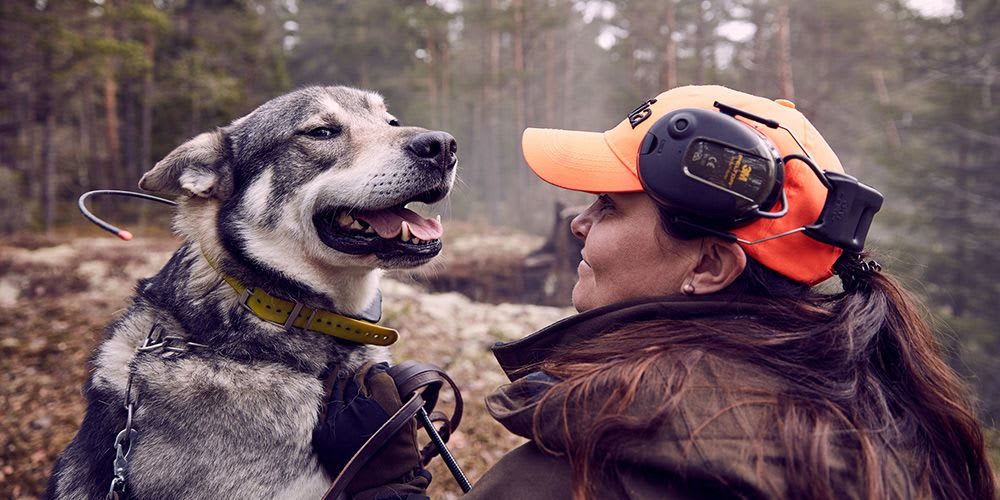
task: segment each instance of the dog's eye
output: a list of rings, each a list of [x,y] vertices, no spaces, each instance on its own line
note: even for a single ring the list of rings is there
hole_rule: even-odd
[[[318,127],[303,133],[310,137],[318,139],[327,139],[335,137],[341,133],[341,127]]]
[[[399,127],[400,126],[400,122],[396,119],[392,119],[387,123],[391,126],[395,127]]]

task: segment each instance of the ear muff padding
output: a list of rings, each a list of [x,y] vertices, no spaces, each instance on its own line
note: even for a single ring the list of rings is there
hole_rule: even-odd
[[[783,180],[783,166],[777,149],[763,134],[734,118],[718,112],[699,108],[682,108],[664,115],[649,129],[639,149],[638,168],[640,180],[646,193],[668,211],[714,228],[727,229],[747,224],[756,219],[758,209],[768,211],[779,198]]]

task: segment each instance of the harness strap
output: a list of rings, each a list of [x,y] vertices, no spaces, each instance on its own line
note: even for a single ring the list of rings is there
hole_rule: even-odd
[[[433,415],[430,419],[443,422],[440,432],[443,441],[447,442],[449,436],[459,425],[464,405],[458,387],[444,371],[433,365],[412,361],[407,361],[391,367],[387,372],[393,380],[401,396],[408,400],[373,434],[369,437],[347,463],[344,468],[337,476],[324,496],[324,500],[337,500],[343,495],[352,479],[369,460],[414,417],[423,409]],[[432,412],[437,401],[439,390],[447,382],[455,394],[455,410],[450,420],[441,412]],[[432,458],[440,452],[432,441],[421,450],[422,465],[426,466]]]
[[[357,452],[351,458],[335,479],[324,496],[324,500],[337,500],[341,497],[353,478],[370,459],[416,415],[423,405],[424,401],[419,394],[415,394],[386,421],[372,436],[368,438]]]
[[[431,421],[442,422],[442,426],[438,428],[438,432],[446,443],[450,436],[459,426],[463,412],[464,404],[460,391],[454,381],[442,370],[434,365],[413,361],[407,361],[389,368],[388,373],[393,379],[401,395],[407,395],[423,389],[421,394],[425,401],[424,407],[430,417]],[[442,412],[434,411],[440,389],[445,383],[449,385],[455,396],[455,409],[450,419]],[[432,441],[421,450],[423,465],[427,465],[433,457],[440,453]]]

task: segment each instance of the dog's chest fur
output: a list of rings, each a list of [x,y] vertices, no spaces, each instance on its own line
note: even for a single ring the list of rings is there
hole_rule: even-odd
[[[109,328],[109,336],[95,356],[93,376],[87,385],[88,413],[79,432],[58,463],[49,491],[61,498],[90,498],[106,494],[111,481],[113,439],[125,422],[124,400],[130,365],[133,371],[132,390],[137,403],[134,424],[138,434],[128,459],[127,488],[132,498],[320,498],[331,482],[310,447],[324,391],[321,378],[328,369],[353,369],[367,359],[386,359],[384,349],[350,346],[318,333],[289,332],[259,320],[234,304],[233,292],[206,268],[199,252],[185,244],[155,278],[140,282],[132,307]],[[159,350],[136,354],[152,327],[158,327],[161,335],[177,336],[208,347],[194,347],[183,353]]]
[[[174,360],[154,358],[136,364],[139,403],[135,425],[140,431],[131,460],[128,483],[139,498],[162,498],[168,493],[178,498],[219,498],[225,496],[249,498],[319,498],[330,483],[311,450],[311,433],[322,396],[322,385],[316,377],[270,362],[250,364],[222,359],[213,360],[191,356]]]

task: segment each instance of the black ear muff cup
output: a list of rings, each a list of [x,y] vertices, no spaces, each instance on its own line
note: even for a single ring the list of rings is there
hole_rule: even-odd
[[[675,214],[717,229],[729,229],[748,224],[758,217],[759,212],[771,209],[780,197],[783,180],[783,166],[777,149],[768,138],[750,126],[728,115],[705,109],[685,108],[673,111],[660,118],[648,131],[640,147],[638,162],[639,177],[645,191],[662,207]]]

